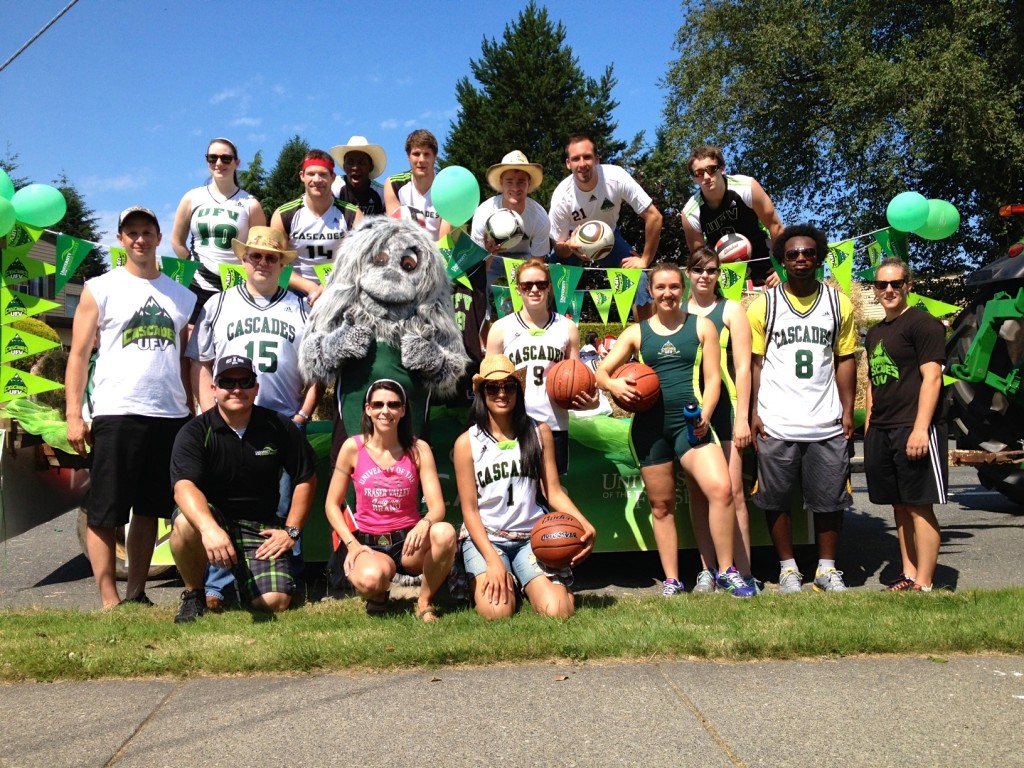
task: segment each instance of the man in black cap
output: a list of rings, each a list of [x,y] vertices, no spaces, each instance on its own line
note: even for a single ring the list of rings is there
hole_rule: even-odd
[[[177,505],[171,538],[172,553],[185,586],[175,623],[192,622],[206,611],[204,580],[206,563],[233,569],[239,588],[254,610],[278,612],[289,607],[295,583],[289,554],[307,518],[315,490],[315,457],[303,434],[291,425],[287,417],[253,403],[259,387],[251,359],[233,354],[216,361],[212,386],[216,406],[191,420],[178,434],[171,457],[171,480]],[[289,472],[295,483],[291,506],[283,527],[277,517],[280,472]]]

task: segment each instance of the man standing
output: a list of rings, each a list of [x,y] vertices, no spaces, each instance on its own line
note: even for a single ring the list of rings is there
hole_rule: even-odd
[[[369,144],[364,136],[353,136],[346,145],[335,146],[331,150],[331,155],[339,167],[343,168],[344,176],[335,179],[332,185],[332,191],[336,200],[344,210],[347,228],[350,232],[364,215],[382,215],[385,211],[383,199],[383,187],[375,181],[384,171],[386,164],[386,153],[381,145]]]
[[[333,158],[327,153],[317,148],[306,153],[299,175],[305,186],[305,192],[302,197],[282,205],[272,215],[271,226],[285,235],[292,250],[297,251],[298,259],[290,278],[289,287],[306,296],[311,306],[324,290],[315,272],[315,266],[333,263],[336,250],[348,230],[344,212],[334,200],[332,186],[335,176]]]
[[[86,545],[104,609],[119,603],[115,569],[115,529],[128,523],[130,510],[134,512],[127,540],[128,570],[126,601],[152,605],[144,591],[155,542],[158,519],[169,517],[174,504],[167,472],[174,437],[190,415],[186,400],[181,361],[195,296],[189,290],[160,272],[155,255],[162,238],[158,220],[152,210],[133,206],[119,216],[118,239],[126,252],[126,265],[87,281],[74,317],[72,343],[66,371],[66,413],[68,441],[79,454],[86,455],[88,443],[94,447]],[[85,424],[81,411],[89,370],[89,358],[98,332],[98,348],[91,399],[92,425]]]
[[[431,188],[436,174],[435,170],[438,148],[436,137],[429,130],[419,129],[409,134],[405,143],[405,149],[410,165],[409,171],[393,175],[387,178],[384,185],[384,201],[387,214],[391,215],[402,206],[409,207],[424,217],[425,227],[435,242],[446,235],[451,229],[450,224],[442,220],[434,207],[431,196]]]
[[[259,388],[252,360],[238,355],[218,359],[211,388],[216,405],[185,424],[174,443],[170,474],[179,514],[175,516],[171,538],[172,554],[185,586],[175,623],[193,622],[206,611],[204,576],[207,563],[233,569],[241,591],[252,609],[273,612],[284,611],[290,604],[295,585],[290,552],[307,518],[315,490],[315,457],[303,435],[283,415],[253,404]],[[283,527],[277,517],[279,475],[284,470],[296,481],[290,509]]]
[[[260,374],[261,385],[255,403],[290,418],[303,432],[316,407],[320,392],[318,384],[306,389],[299,372],[298,355],[307,318],[308,304],[295,293],[279,287],[282,270],[296,258],[296,251],[288,249],[284,236],[271,227],[251,227],[246,243],[234,239],[231,246],[246,270],[247,281],[210,298],[201,310],[185,355],[197,363],[191,366],[193,391],[197,393],[202,411],[214,408],[213,363],[233,353],[253,360]],[[214,571],[206,582],[208,607],[215,609],[223,604],[225,587],[230,583],[230,574]],[[282,473],[278,516],[284,520],[290,508],[292,492],[291,476]]]
[[[649,196],[625,169],[615,165],[601,164],[592,138],[585,134],[571,136],[566,145],[566,167],[572,172],[553,191],[549,213],[551,225],[550,236],[554,244],[554,253],[558,260],[574,265],[583,264],[570,239],[571,232],[588,220],[602,220],[616,232],[615,247],[609,255],[599,261],[587,262],[587,266],[647,269],[655,261],[662,228],[662,215]],[[643,255],[639,254],[625,240],[617,228],[621,206],[624,201],[646,222]],[[649,317],[651,300],[645,273],[633,301],[639,319]]]
[[[691,252],[707,244],[713,246],[723,236],[730,233],[742,234],[751,242],[752,251],[747,275],[755,285],[775,286],[780,282],[772,267],[769,256],[770,245],[765,233],[774,240],[781,235],[783,228],[772,201],[757,181],[749,176],[725,174],[724,156],[718,147],[706,145],[695,150],[689,158],[688,167],[694,181],[701,189],[686,202],[681,215],[688,246]]]
[[[797,484],[801,482],[806,509],[813,514],[819,559],[813,585],[816,591],[845,591],[846,587],[835,563],[843,512],[852,504],[849,483],[849,441],[852,437],[856,373],[854,354],[857,344],[850,300],[841,292],[816,280],[816,268],[824,260],[828,247],[824,232],[808,224],[787,227],[774,242],[774,255],[785,267],[788,281],[759,295],[747,310],[752,332],[752,430],[758,455],[758,474],[754,502],[766,512],[769,530],[780,561],[779,592],[800,592],[803,578],[796,565],[792,544],[791,495]]]

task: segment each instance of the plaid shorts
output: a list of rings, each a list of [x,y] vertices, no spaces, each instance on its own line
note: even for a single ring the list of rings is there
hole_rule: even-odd
[[[273,592],[293,594],[295,587],[293,562],[291,550],[278,558],[260,559],[255,558],[255,551],[267,540],[259,534],[263,531],[279,528],[281,526],[250,521],[241,521],[218,519],[231,538],[239,558],[232,570],[244,600],[250,602],[266,593]]]

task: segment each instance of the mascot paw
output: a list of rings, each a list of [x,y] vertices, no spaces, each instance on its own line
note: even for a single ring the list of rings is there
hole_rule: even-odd
[[[329,333],[323,344],[323,353],[328,360],[353,359],[365,357],[369,351],[373,338],[369,329],[363,326],[352,325],[346,320],[341,326]]]
[[[419,372],[431,376],[441,370],[445,360],[445,350],[433,340],[417,335],[407,334],[402,337],[401,344],[401,357],[403,365],[410,370]]]

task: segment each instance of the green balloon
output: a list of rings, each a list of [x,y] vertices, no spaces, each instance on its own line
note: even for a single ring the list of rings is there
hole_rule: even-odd
[[[17,216],[17,220],[32,227],[43,228],[54,225],[64,217],[67,207],[65,198],[59,190],[51,186],[40,184],[30,184],[16,191],[11,199]]]
[[[926,222],[913,232],[926,240],[942,240],[952,235],[958,228],[960,224],[960,215],[957,209],[949,202],[937,199],[928,200],[929,210]]]
[[[0,238],[6,236],[13,228],[16,222],[16,215],[14,207],[6,198],[0,197]]]
[[[929,211],[928,201],[921,193],[907,191],[895,196],[888,205],[886,215],[890,225],[895,229],[904,232],[914,232],[926,223]]]
[[[14,185],[6,171],[0,168],[0,198],[5,199],[9,201],[14,195]]]
[[[431,187],[431,196],[434,207],[439,215],[455,227],[461,226],[471,219],[480,201],[480,188],[475,176],[466,168],[459,166],[450,166],[443,169],[437,174]]]

